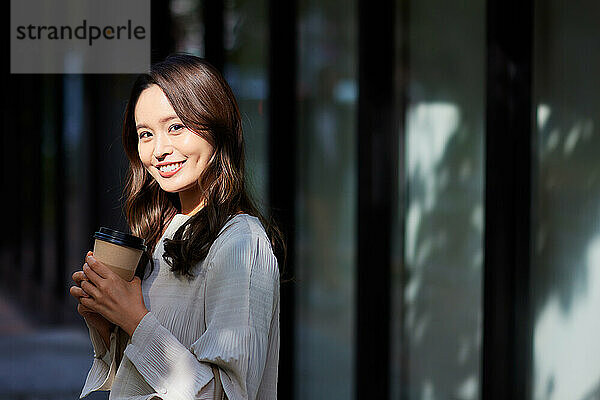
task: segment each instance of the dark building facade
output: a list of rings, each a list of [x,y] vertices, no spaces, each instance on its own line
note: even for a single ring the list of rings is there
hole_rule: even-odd
[[[238,98],[244,119],[248,180],[263,209],[277,218],[288,240],[287,280],[282,286],[279,398],[286,399],[596,399],[600,382],[600,206],[600,112],[600,58],[598,48],[600,5],[590,0],[564,1],[325,0],[172,0],[152,2],[152,62],[178,50],[205,57],[222,71]],[[2,198],[6,228],[1,236],[0,271],[2,291],[23,304],[45,324],[62,324],[79,320],[68,291],[72,272],[80,268],[97,226],[127,229],[122,208],[122,191],[127,163],[120,140],[121,119],[135,75],[11,75],[8,61],[4,61]],[[9,27],[9,4],[4,4]]]

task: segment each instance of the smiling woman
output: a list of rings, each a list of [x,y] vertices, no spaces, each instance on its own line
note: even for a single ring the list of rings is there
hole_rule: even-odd
[[[125,151],[130,162],[126,187],[126,215],[133,234],[146,240],[150,254],[148,263],[139,265],[133,281],[127,283],[89,253],[82,271],[75,272],[71,294],[79,300],[79,310],[88,325],[95,356],[81,395],[83,397],[96,390],[111,390],[110,399],[213,399],[221,391],[230,399],[276,399],[277,393],[279,338],[279,262],[276,251],[285,258],[285,243],[277,226],[263,217],[246,191],[244,176],[244,143],[238,106],[231,90],[218,71],[203,60],[187,54],[176,54],[153,66],[149,73],[140,75],[134,84],[125,113],[122,137]]]
[[[135,117],[138,136],[138,151],[140,159],[144,166],[166,192],[179,193],[182,211],[185,215],[195,213],[203,206],[202,197],[202,190],[197,181],[213,156],[214,148],[209,142],[210,138],[209,134],[205,133],[206,140],[199,134],[187,128],[176,114],[163,91],[158,85],[153,84],[142,92],[138,100],[135,110]]]

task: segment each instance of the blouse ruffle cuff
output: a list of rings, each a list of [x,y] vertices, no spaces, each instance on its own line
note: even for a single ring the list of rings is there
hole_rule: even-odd
[[[90,394],[91,392],[101,390],[110,390],[117,369],[116,360],[117,332],[118,328],[116,325],[110,336],[110,349],[107,350],[103,340],[96,328],[90,326],[86,321],[89,330],[90,336],[94,351],[93,363],[88,373],[84,386],[80,395],[80,399]]]
[[[134,365],[138,371],[155,391],[158,398],[165,400],[187,400],[194,399],[204,386],[214,377],[210,366],[199,362],[196,358],[169,330],[162,326],[153,313],[149,311],[142,319],[133,333],[131,341],[125,349],[124,353]]]

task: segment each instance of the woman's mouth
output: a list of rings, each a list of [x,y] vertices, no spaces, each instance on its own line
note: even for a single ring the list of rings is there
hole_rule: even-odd
[[[170,164],[164,165],[157,167],[158,170],[160,175],[165,178],[169,178],[175,174],[182,168],[185,161],[181,162],[173,163]]]

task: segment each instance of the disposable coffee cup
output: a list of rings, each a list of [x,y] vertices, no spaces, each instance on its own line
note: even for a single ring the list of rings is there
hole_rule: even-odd
[[[102,227],[92,236],[95,238],[93,254],[95,258],[104,264],[121,277],[127,281],[131,281],[134,277],[137,266],[143,253],[146,251],[145,240],[141,238],[125,233],[104,227]]]

